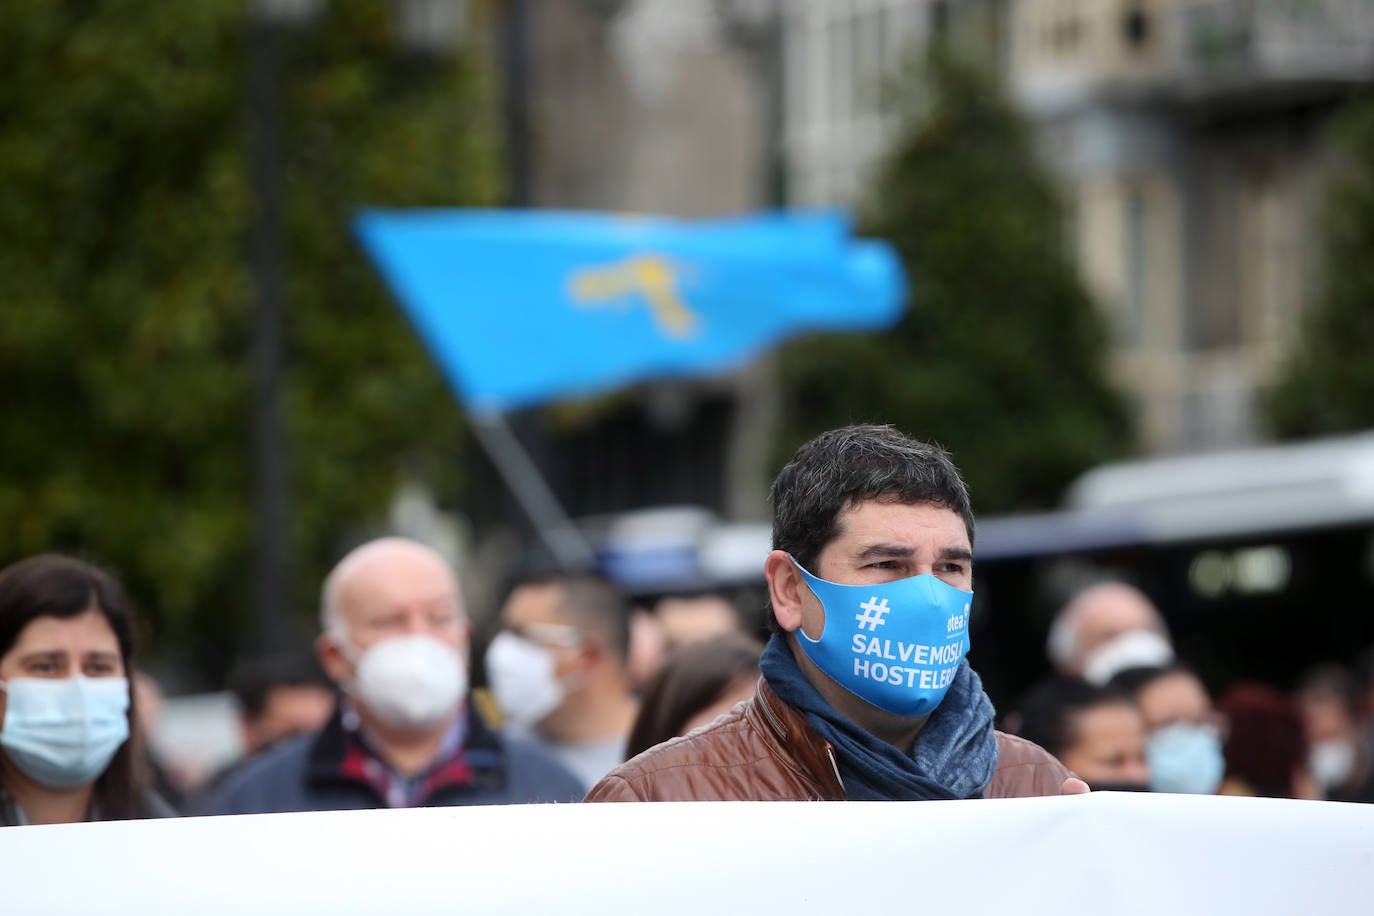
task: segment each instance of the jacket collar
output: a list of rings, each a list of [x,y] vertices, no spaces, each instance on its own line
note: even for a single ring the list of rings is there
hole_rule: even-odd
[[[844,800],[846,796],[838,771],[833,748],[808,725],[802,712],[778,696],[762,676],[757,684],[754,700],[746,709],[746,715],[757,730],[768,740],[775,757],[807,780],[817,800]]]
[[[0,827],[11,826],[25,826],[30,823],[27,814],[17,800],[7,793],[0,786]]]
[[[341,702],[328,723],[315,739],[310,749],[307,767],[307,781],[318,784],[356,781],[345,772],[345,761],[351,749],[362,745],[364,753],[371,754],[344,726]],[[505,778],[505,763],[502,745],[495,733],[487,727],[470,702],[464,704],[467,718],[465,739],[462,753],[472,772],[472,785],[483,789],[501,785]],[[434,786],[436,791],[444,786]]]

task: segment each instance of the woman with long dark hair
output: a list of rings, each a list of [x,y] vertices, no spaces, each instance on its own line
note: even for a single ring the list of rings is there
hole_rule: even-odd
[[[0,570],[0,826],[125,819],[170,815],[175,812],[146,787],[146,773],[129,684],[133,671],[133,616],[122,587],[113,577],[89,563],[53,553],[23,559]]]
[[[627,759],[659,743],[681,735],[726,713],[736,704],[752,697],[759,674],[759,662],[764,646],[755,639],[741,633],[728,633],[684,644],[674,651],[646,686],[637,717],[627,741],[625,755]]]

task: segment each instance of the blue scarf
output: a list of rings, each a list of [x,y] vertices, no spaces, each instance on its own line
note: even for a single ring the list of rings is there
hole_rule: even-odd
[[[761,659],[761,672],[776,694],[783,700],[802,710],[810,727],[832,745],[848,800],[915,800],[972,798],[981,796],[991,780],[998,762],[998,747],[993,729],[994,711],[978,677],[965,660],[959,668],[947,694],[919,732],[910,756],[872,735],[842,717],[824,699],[799,668],[783,635],[773,634]]]

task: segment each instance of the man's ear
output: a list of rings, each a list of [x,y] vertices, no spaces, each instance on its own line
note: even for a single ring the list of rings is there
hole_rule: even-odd
[[[353,673],[352,664],[348,661],[339,647],[336,638],[328,632],[323,632],[318,635],[315,641],[315,650],[321,666],[328,677],[337,685],[341,685],[350,679]]]
[[[605,641],[600,635],[593,633],[586,633],[582,642],[577,649],[577,654],[583,666],[589,669],[596,667],[607,655],[608,651]]]
[[[775,618],[782,629],[789,633],[798,629],[802,622],[802,605],[803,595],[808,589],[799,570],[785,551],[773,550],[766,559],[764,569],[769,588],[770,600]]]
[[[460,618],[459,625],[459,653],[463,661],[464,667],[471,677],[473,661],[473,646],[474,626],[470,618],[465,615]]]

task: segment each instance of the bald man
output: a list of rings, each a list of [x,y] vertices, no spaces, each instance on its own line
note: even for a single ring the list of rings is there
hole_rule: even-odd
[[[1167,628],[1159,612],[1147,596],[1135,587],[1119,581],[1106,581],[1085,588],[1062,608],[1053,622],[1048,636],[1047,649],[1050,659],[1060,674],[1081,678],[1097,685],[1105,684],[1115,674],[1132,667],[1153,667],[1167,664],[1174,658]]]
[[[399,538],[386,538],[366,543],[343,558],[324,581],[321,597],[321,633],[315,646],[324,671],[343,693],[337,709],[321,733],[285,741],[236,771],[210,798],[203,813],[214,814],[568,801],[581,800],[580,782],[545,752],[517,739],[504,739],[488,728],[467,700],[471,629],[455,574],[440,555],[420,543]]]

